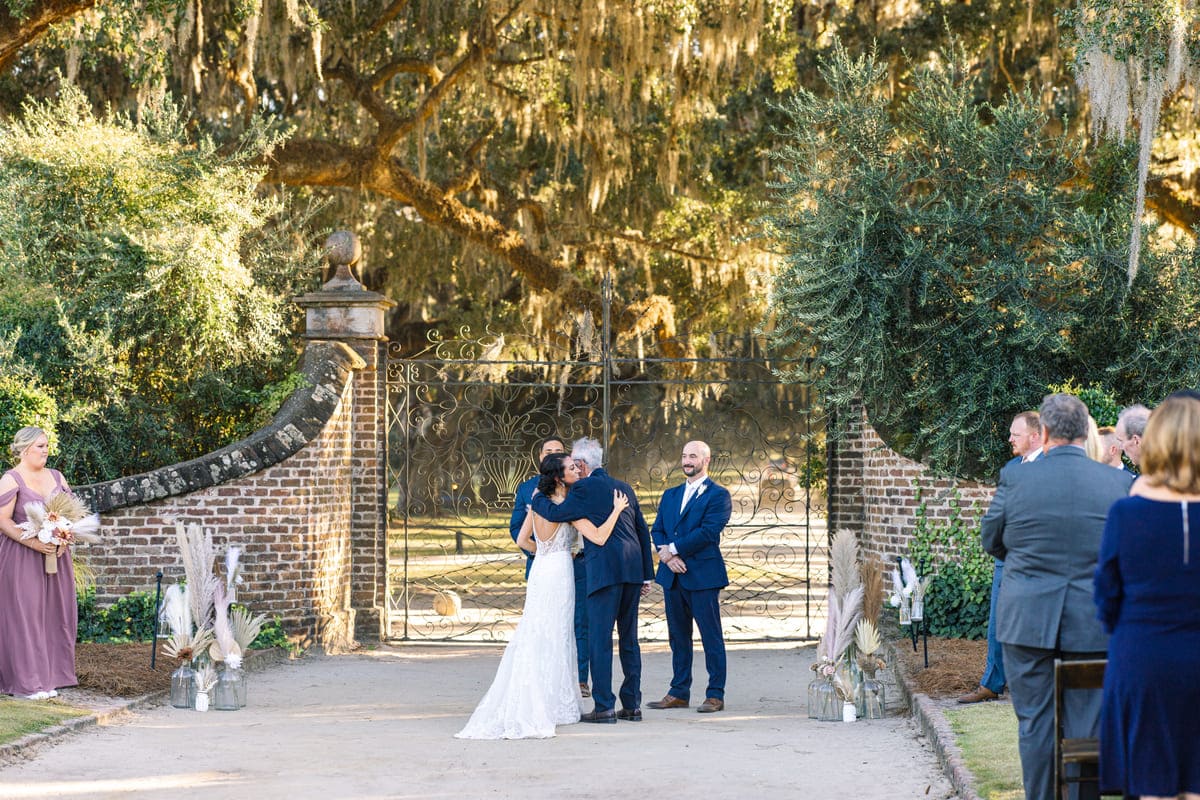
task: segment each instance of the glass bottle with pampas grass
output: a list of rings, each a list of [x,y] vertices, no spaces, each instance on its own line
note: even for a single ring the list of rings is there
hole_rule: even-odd
[[[243,655],[257,636],[266,620],[265,615],[253,616],[247,609],[240,607],[231,607],[232,582],[225,587],[218,586],[214,596],[214,640],[209,648],[210,657],[222,666],[214,696],[214,707],[218,710],[236,710],[245,706],[247,694],[245,676],[243,670]],[[231,569],[230,576],[235,573]]]
[[[859,622],[855,631],[859,677],[855,690],[855,699],[856,713],[859,718],[870,719],[882,718],[886,711],[885,688],[877,676],[879,670],[885,666],[885,662],[878,654],[883,646],[875,624],[865,619]]]

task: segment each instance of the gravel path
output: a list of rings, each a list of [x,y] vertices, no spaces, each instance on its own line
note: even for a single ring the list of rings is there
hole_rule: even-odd
[[[460,741],[453,738],[490,682],[501,655],[499,647],[422,645],[384,648],[347,656],[310,656],[250,675],[250,705],[242,711],[197,713],[161,706],[125,714],[113,723],[74,734],[38,750],[30,760],[0,768],[0,798],[258,798],[610,798],[616,795],[717,799],[726,798],[947,798],[955,796],[929,745],[906,716],[852,723],[819,723],[806,718],[805,695],[814,648],[786,644],[731,647],[726,712],[701,716],[692,709],[645,711],[644,723],[561,726],[555,739],[488,742]],[[644,700],[664,694],[671,667],[666,647],[644,647]]]

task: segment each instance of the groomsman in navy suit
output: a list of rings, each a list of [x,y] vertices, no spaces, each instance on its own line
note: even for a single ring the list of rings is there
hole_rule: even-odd
[[[711,455],[709,446],[700,440],[685,444],[681,459],[685,482],[666,491],[661,499],[651,536],[659,555],[657,581],[664,589],[665,607],[672,658],[673,676],[669,691],[661,700],[648,703],[648,707],[658,709],[688,707],[690,698],[693,658],[693,622],[699,630],[704,650],[708,681],[704,702],[697,709],[701,714],[723,710],[726,679],[726,654],[720,618],[719,594],[729,582],[719,546],[721,534],[731,516],[731,495],[707,476]]]
[[[563,502],[556,505],[539,492],[532,497],[532,509],[543,518],[558,523],[586,518],[599,527],[606,521],[613,508],[614,490],[619,490],[628,498],[630,505],[618,518],[612,534],[603,546],[585,540],[584,558],[587,587],[588,635],[593,686],[594,710],[581,715],[581,721],[591,723],[615,723],[619,720],[641,721],[640,649],[637,639],[637,615],[639,598],[648,592],[653,570],[649,531],[635,494],[629,485],[613,478],[602,468],[602,449],[595,439],[585,438],[574,442],[572,459],[588,464],[589,475],[574,483]],[[618,631],[619,655],[624,676],[619,693],[622,707],[618,712],[612,686],[612,631],[615,625]]]

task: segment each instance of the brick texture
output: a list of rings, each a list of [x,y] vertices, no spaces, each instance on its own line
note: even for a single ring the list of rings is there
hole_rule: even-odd
[[[891,561],[898,555],[906,555],[914,528],[918,487],[926,506],[926,517],[931,520],[948,520],[951,514],[950,501],[956,489],[962,516],[967,519],[981,515],[990,501],[994,487],[935,475],[919,463],[906,458],[887,447],[869,422],[862,407],[858,406],[836,422],[841,432],[829,452],[829,527],[831,531],[847,527],[858,535],[862,552]]]
[[[219,554],[230,544],[241,546],[244,582],[237,597],[256,611],[279,617],[290,635],[333,651],[353,647],[359,599],[368,617],[379,614],[387,586],[379,587],[384,529],[382,512],[373,522],[368,518],[382,501],[381,425],[376,359],[357,371],[324,370],[334,376],[320,385],[297,389],[301,401],[324,393],[325,415],[312,438],[278,461],[201,487],[182,487],[162,498],[111,507],[101,513],[105,543],[92,549],[88,559],[96,572],[98,601],[103,606],[132,591],[153,591],[157,570],[164,572],[164,586],[182,577],[183,569],[176,542],[176,522],[195,523],[211,531]],[[78,487],[85,499],[112,496],[112,486]],[[271,425],[288,427],[288,404]],[[369,632],[378,638],[378,623]],[[309,350],[329,344],[312,343]]]

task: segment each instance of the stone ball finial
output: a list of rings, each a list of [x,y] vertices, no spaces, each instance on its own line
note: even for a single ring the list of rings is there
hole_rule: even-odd
[[[361,259],[362,247],[358,237],[350,231],[336,231],[327,238],[324,245],[326,258],[334,271],[333,277],[323,285],[325,290],[366,290],[355,276],[353,269]]]

